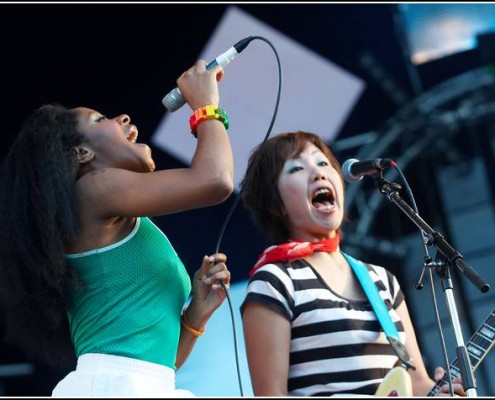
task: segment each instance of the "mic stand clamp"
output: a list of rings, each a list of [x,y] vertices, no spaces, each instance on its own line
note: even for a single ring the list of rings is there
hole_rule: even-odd
[[[375,178],[379,191],[387,197],[390,201],[398,206],[417,226],[424,234],[427,245],[434,245],[437,250],[437,256],[435,262],[431,262],[431,260],[425,260],[425,266],[430,266],[435,267],[436,272],[442,280],[442,287],[444,292],[454,331],[457,344],[457,353],[463,385],[468,396],[477,397],[477,393],[474,376],[469,357],[463,338],[453,294],[453,287],[450,275],[449,265],[453,265],[459,268],[468,279],[484,293],[488,291],[490,287],[475,271],[464,262],[461,254],[451,247],[440,233],[432,229],[400,196],[398,192],[401,188],[398,184],[389,182],[383,178],[383,175]]]

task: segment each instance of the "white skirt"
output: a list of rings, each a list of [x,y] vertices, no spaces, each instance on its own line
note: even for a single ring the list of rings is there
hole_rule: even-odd
[[[52,392],[52,397],[196,397],[191,392],[175,388],[175,370],[162,365],[121,356],[101,354],[84,354],[78,358],[76,370],[71,372],[58,383]]]

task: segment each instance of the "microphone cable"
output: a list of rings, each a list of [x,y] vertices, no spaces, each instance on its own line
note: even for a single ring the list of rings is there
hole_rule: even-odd
[[[277,61],[279,79],[278,80],[278,88],[275,106],[269,127],[261,144],[260,145],[260,151],[259,155],[260,157],[264,150],[266,142],[270,136],[278,111],[280,99],[282,83],[282,76],[280,59],[277,51],[273,44],[267,39],[261,36],[250,36],[250,41],[257,39],[265,42],[270,46],[274,53]],[[221,282],[222,287],[226,295],[231,315],[233,330],[235,355],[236,361],[236,367],[241,397],[244,397],[243,392],[239,361],[234,311],[233,312],[232,302],[225,284]],[[241,198],[242,188],[238,193],[237,197],[229,210],[221,228],[217,243],[215,252],[219,253],[220,244],[224,234],[227,225],[233,213]],[[253,177],[248,170],[246,177],[248,181]],[[255,168],[259,162],[259,157],[258,157],[254,164]]]

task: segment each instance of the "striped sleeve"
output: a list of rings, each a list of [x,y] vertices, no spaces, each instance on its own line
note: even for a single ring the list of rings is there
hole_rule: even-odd
[[[285,268],[275,264],[266,264],[255,272],[249,281],[245,298],[240,308],[242,316],[245,305],[251,302],[262,304],[270,308],[283,316],[290,321],[294,318],[294,286]]]
[[[405,299],[405,296],[395,275],[390,272],[390,271],[383,267],[371,264],[366,264],[375,283],[379,289],[381,295],[384,299],[389,301],[393,309],[397,309],[400,305]]]

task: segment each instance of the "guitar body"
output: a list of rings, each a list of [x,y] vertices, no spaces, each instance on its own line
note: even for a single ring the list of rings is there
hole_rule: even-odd
[[[413,396],[412,383],[410,375],[404,367],[395,367],[389,371],[382,382],[379,386],[374,396],[385,397],[409,397]]]

